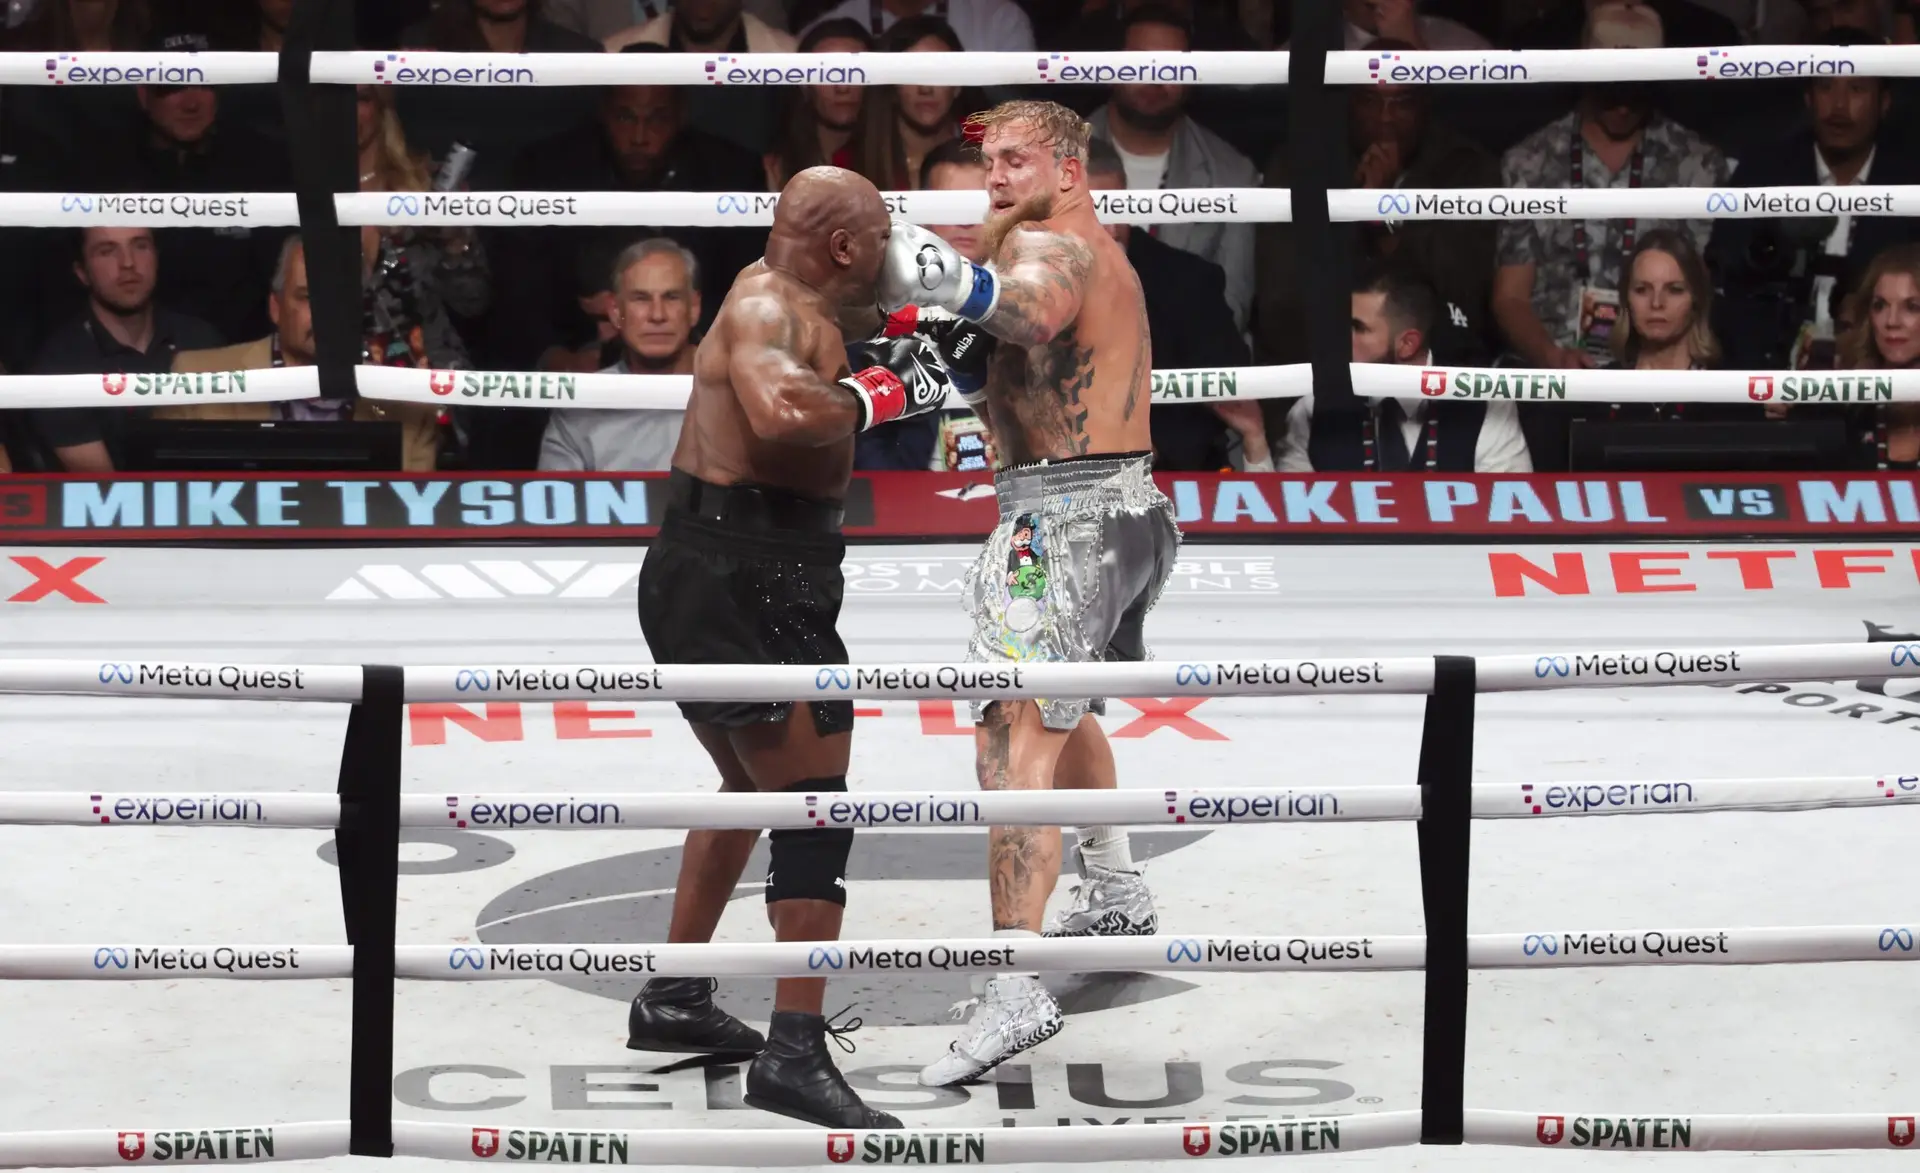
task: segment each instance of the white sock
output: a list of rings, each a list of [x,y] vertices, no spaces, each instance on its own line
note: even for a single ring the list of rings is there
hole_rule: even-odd
[[[1041,934],[1033,931],[1014,929],[995,929],[992,934],[993,938],[1040,939]],[[1020,978],[1037,978],[1037,971],[1029,972],[1004,972],[993,975],[995,979]]]
[[[1079,827],[1079,846],[1082,858],[1089,867],[1096,866],[1119,872],[1137,872],[1131,856],[1129,835],[1125,828],[1108,826]]]

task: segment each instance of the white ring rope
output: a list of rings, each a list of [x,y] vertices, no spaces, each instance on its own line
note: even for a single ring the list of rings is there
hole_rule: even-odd
[[[1193,934],[1106,938],[841,940],[832,942],[705,943],[426,944],[394,946],[396,977],[424,981],[522,980],[554,974],[753,977],[810,977],[860,973],[988,973],[1009,970],[1045,972],[1387,972],[1424,969],[1425,936],[1388,934],[1306,935]],[[1468,964],[1475,969],[1560,968],[1674,965],[1752,965],[1920,961],[1912,925],[1562,930],[1468,935]],[[0,980],[324,980],[352,978],[354,949],[346,945],[280,944],[203,945],[114,943],[78,945],[0,945]]]
[[[311,54],[311,79],[317,83],[498,87],[590,85],[884,85],[897,84],[1008,85],[1051,83],[1094,85],[1135,82],[1211,85],[1286,84],[1291,56],[1285,51],[1160,53],[1143,52],[904,54],[741,54],[722,57],[693,54],[502,54],[411,51],[403,53],[326,51]],[[1569,82],[1801,79],[1828,76],[1920,76],[1920,48],[1908,45],[1742,45],[1718,48],[1442,51],[1395,53],[1336,51],[1325,54],[1325,82],[1336,85],[1515,84]],[[147,52],[58,54],[0,53],[0,85],[225,85],[270,83],[279,79],[277,54]]]
[[[1360,395],[1538,402],[1861,403],[1920,402],[1920,371],[1551,370],[1512,368],[1424,367],[1365,363],[1349,365],[1355,391]],[[614,410],[671,410],[684,408],[691,390],[691,376],[537,372],[447,371],[368,366],[355,369],[358,391],[368,399],[436,405]],[[0,375],[0,403],[7,407],[146,407],[186,403],[270,402],[318,395],[316,367],[142,375]],[[1169,405],[1297,397],[1312,392],[1311,366],[1303,363],[1256,367],[1163,369],[1152,372],[1152,402]],[[955,394],[945,406],[958,410],[966,404]]]
[[[454,1161],[533,1160],[608,1164],[749,1167],[826,1167],[846,1163],[1015,1165],[1351,1152],[1419,1144],[1422,1113],[1405,1110],[1329,1117],[1107,1125],[1096,1129],[925,1129],[835,1132],[821,1129],[606,1129],[517,1127],[490,1119],[460,1124],[395,1120],[392,1129],[394,1156]],[[1708,1151],[1881,1150],[1914,1144],[1915,1116],[1894,1114],[1707,1115],[1580,1111],[1558,1105],[1542,1112],[1464,1110],[1462,1139],[1469,1144],[1537,1149],[1552,1147]],[[165,1127],[0,1133],[0,1167],[102,1167],[130,1163],[237,1160],[258,1163],[346,1156],[351,1126],[344,1121],[214,1127]]]
[[[170,661],[107,661],[0,659],[0,693],[168,698],[355,703],[362,699],[363,673],[360,665],[299,666]]]
[[[600,1163],[750,1166],[915,1163],[1019,1164],[1352,1151],[1419,1143],[1418,1111],[1326,1118],[1042,1129],[892,1131],[543,1129],[394,1121],[394,1155],[450,1160],[555,1159]],[[1411,658],[1168,665],[1021,665],[990,681],[978,665],[745,669],[419,667],[409,671],[408,700],[737,699],[964,697],[1123,692],[1193,695],[1432,691],[1434,661]],[[969,972],[1033,969],[1406,970],[1424,965],[1424,937],[1194,937],[1111,939],[852,942],[754,945],[396,946],[397,976],[444,980],[532,977],[555,971],[766,975],[939,970]],[[791,796],[632,795],[403,797],[402,824],[524,829],[753,825],[970,825],[1012,821],[1210,824],[1420,818],[1417,786],[1336,787],[1325,790],[846,796],[823,817]],[[505,55],[424,53],[314,53],[311,77],[320,83],[482,86],[645,84],[1285,84],[1288,53],[837,55]],[[1920,48],[1754,48],[1326,55],[1329,84],[1513,83],[1920,75]],[[1920,214],[1920,187],[1560,191],[1335,190],[1327,194],[1335,221]],[[1473,934],[1467,960],[1476,968],[1917,960],[1907,925]],[[1898,376],[1803,376],[1790,372],[1690,372],[1683,376],[1355,366],[1360,394],[1615,401],[1893,402],[1920,399],[1920,384]],[[1466,1110],[1465,1142],[1526,1147],[1770,1150],[1910,1148],[1916,1136],[1914,1115],[1651,1116]],[[1479,657],[1479,691],[1920,673],[1920,646],[1898,644]],[[1920,800],[1920,777],[1475,784],[1472,815],[1481,818],[1876,805]],[[336,195],[342,224],[768,224],[777,198],[763,193],[485,193],[439,196]],[[299,1160],[348,1154],[350,1124],[331,1121],[236,1127],[0,1133],[0,1167]],[[0,660],[0,692],[358,702],[361,668]],[[339,945],[0,946],[0,979],[350,978],[354,949]],[[0,795],[0,824],[337,826],[341,803],[330,795],[28,794]],[[0,225],[298,226],[294,196],[282,193],[193,194],[0,194]],[[686,381],[365,369],[359,379],[369,398],[592,407],[682,407]],[[0,54],[0,85],[225,85],[275,82],[279,57],[262,53]],[[176,400],[276,401],[318,393],[311,369],[179,377],[10,377],[0,383],[8,407],[102,406]],[[1132,223],[1287,221],[1292,193],[1276,188],[1101,195],[1105,218]],[[1285,397],[1311,390],[1309,368],[1302,366],[1155,372],[1155,401]],[[890,193],[894,214],[923,224],[978,220],[974,193]],[[583,822],[580,803],[620,805],[632,818]]]
[[[784,701],[851,699],[984,699],[1081,695],[1268,696],[1352,693],[1423,695],[1434,689],[1433,657],[1331,657],[1319,659],[1065,663],[820,665],[415,665],[404,669],[407,702],[604,700],[665,701]],[[1759,646],[1577,650],[1475,657],[1477,692],[1509,691],[1920,675],[1920,641]],[[363,690],[361,666],[250,665],[206,662],[0,659],[0,693],[357,703]]]
[[[1247,823],[1413,821],[1423,816],[1417,785],[1301,786],[1206,789],[1030,792],[917,792],[863,791],[831,796],[689,793],[402,795],[400,825],[410,828],[584,831],[686,829],[804,829],[825,826],[863,828],[1084,825],[1220,827]],[[1786,812],[1920,803],[1920,775],[1859,775],[1835,777],[1474,783],[1472,816],[1480,819],[1695,813],[1734,810]],[[0,825],[337,828],[340,800],[332,795],[283,792],[211,793],[151,792],[0,792]]]
[[[1842,187],[1796,186],[1703,188],[1687,187],[1607,189],[1465,188],[1330,189],[1329,217],[1337,222],[1588,220],[1628,217],[1703,220],[1830,216],[1920,216],[1920,185],[1861,184]],[[498,191],[445,193],[343,193],[333,196],[340,224],[390,227],[683,226],[694,227],[763,227],[771,225],[780,195],[767,192]],[[0,193],[0,227],[299,227],[295,196],[287,193]],[[1092,192],[1096,212],[1103,222],[1143,225],[1292,221],[1290,189],[1220,187]],[[932,225],[980,223],[988,213],[984,192],[946,190],[886,192],[882,194],[895,219]]]

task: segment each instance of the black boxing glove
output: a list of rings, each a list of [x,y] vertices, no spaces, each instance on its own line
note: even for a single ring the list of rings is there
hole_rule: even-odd
[[[896,337],[882,337],[848,347],[849,363],[855,372],[838,382],[854,395],[861,409],[860,432],[896,419],[908,418],[940,410],[953,386],[934,343],[920,334],[912,333]]]
[[[936,308],[906,306],[888,316],[883,335],[890,337],[916,333],[932,340],[954,388],[970,406],[977,409],[985,401],[988,367],[996,340],[972,322]]]

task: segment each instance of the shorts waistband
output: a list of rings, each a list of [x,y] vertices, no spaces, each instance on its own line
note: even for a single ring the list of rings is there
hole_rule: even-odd
[[[1151,483],[1151,452],[1130,452],[1019,465],[1004,469],[996,474],[995,484],[1003,520],[1034,506],[1051,500],[1106,488],[1121,489]]]
[[[776,533],[783,531],[838,537],[844,518],[844,504],[838,500],[810,498],[778,487],[741,483],[721,486],[703,480],[675,467],[668,477],[667,511],[684,517],[731,530],[754,533]]]

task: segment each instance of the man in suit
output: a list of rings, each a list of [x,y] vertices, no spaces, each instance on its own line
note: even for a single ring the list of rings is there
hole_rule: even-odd
[[[312,365],[315,361],[314,335],[302,238],[293,235],[284,242],[269,294],[268,311],[275,332],[256,341],[220,348],[182,351],[174,356],[172,368],[176,373],[268,369],[275,367]],[[356,398],[352,403],[318,398],[283,402],[247,402],[155,408],[153,416],[158,419],[331,421],[398,421],[403,433],[403,468],[410,472],[431,472],[437,467],[438,427],[435,405],[399,402],[386,403]]]
[[[1225,275],[1218,265],[1160,240],[1150,231],[1125,224],[1108,223],[1107,231],[1124,247],[1144,292],[1155,370],[1242,366],[1250,362],[1247,347],[1238,331],[1225,297]],[[1228,432],[1237,434],[1241,459],[1248,471],[1271,471],[1272,465],[1259,403],[1255,400],[1223,399],[1207,404],[1156,404],[1150,416],[1157,469],[1176,471],[1215,471],[1228,465],[1234,443]],[[1108,141],[1095,138],[1089,147],[1088,184],[1093,191],[1126,190],[1127,178],[1124,163]]]
[[[1722,280],[1713,324],[1732,368],[1828,369],[1834,365],[1835,318],[1871,258],[1889,246],[1920,238],[1920,226],[1913,218],[1845,214],[1822,217],[1777,217],[1717,220],[1707,251],[1708,264]],[[1903,185],[1920,183],[1920,164],[1896,139],[1887,117],[1893,100],[1886,79],[1847,75],[1811,79],[1803,88],[1811,124],[1740,160],[1730,182],[1736,187],[1796,186]],[[1838,29],[1829,36],[1833,44],[1875,43],[1868,32]]]

